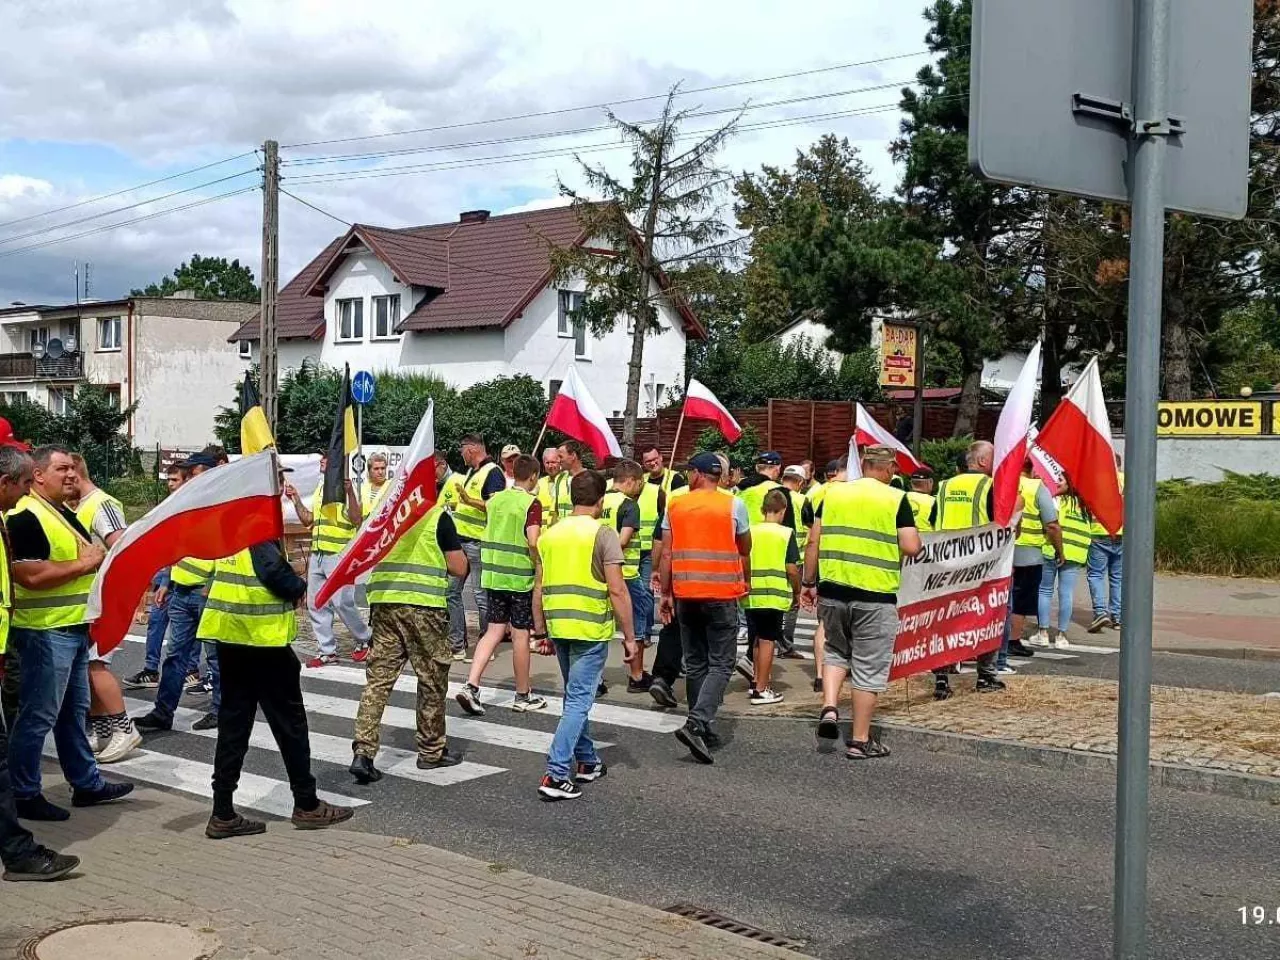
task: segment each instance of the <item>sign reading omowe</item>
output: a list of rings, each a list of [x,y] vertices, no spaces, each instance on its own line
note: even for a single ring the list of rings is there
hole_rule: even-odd
[[[1157,432],[1159,436],[1258,436],[1263,434],[1263,403],[1256,401],[1211,401],[1161,402],[1158,409]]]
[[[918,339],[916,327],[907,325],[885,322],[882,329],[880,367],[880,385],[901,388],[913,388],[916,384],[917,352]]]
[[[1018,519],[1017,515],[1009,528],[994,525],[921,535],[924,548],[918,556],[904,562],[898,600],[899,625],[889,679],[893,680],[975,658],[1000,647],[1009,603],[1015,539]]]

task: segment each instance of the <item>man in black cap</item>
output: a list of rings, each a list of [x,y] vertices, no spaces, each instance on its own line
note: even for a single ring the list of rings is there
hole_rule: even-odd
[[[910,483],[906,495],[919,531],[928,532],[932,529],[929,519],[935,507],[935,499],[934,495],[935,483],[934,472],[928,467],[921,467],[912,472],[909,479]]]

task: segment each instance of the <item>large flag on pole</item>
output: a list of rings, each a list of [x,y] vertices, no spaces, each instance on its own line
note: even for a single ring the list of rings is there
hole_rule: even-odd
[[[1060,464],[1081,500],[1107,531],[1113,534],[1123,526],[1124,504],[1115,462],[1110,427],[1096,357],[1094,357],[1038,435],[1037,444]]]
[[[436,484],[434,434],[434,401],[429,401],[427,409],[415,432],[409,448],[388,494],[382,497],[372,514],[366,518],[360,530],[339,556],[334,569],[315,598],[316,607],[323,607],[338,589],[355,583],[358,578],[369,572],[386,555],[401,536],[410,530],[436,503]]]
[[[188,557],[215,561],[262,542],[282,538],[284,529],[275,453],[263,452],[208,471],[191,479],[138,521],[127,528],[109,552],[94,581],[88,603],[91,638],[103,655],[117,646],[127,634],[138,605],[155,572]]]
[[[592,450],[598,465],[608,457],[621,458],[622,452],[603,412],[578,375],[576,369],[571,366],[553,403],[547,417],[546,424],[585,444]]]
[[[857,436],[856,433],[850,437],[846,460],[847,465],[846,470],[846,480],[851,481],[862,478],[861,463],[861,459],[858,447]]]
[[[241,453],[247,456],[258,453],[269,448],[274,449],[276,444],[261,404],[257,387],[250,373],[246,371],[241,390],[240,402],[241,412]]]
[[[1033,475],[1046,484],[1055,494],[1060,487],[1065,477],[1065,473],[1057,462],[1036,444],[1039,431],[1033,423],[1029,433],[1028,438],[1030,445],[1028,452],[1028,458],[1032,465]]]
[[[1028,439],[1039,376],[1040,358],[1040,345],[1038,340],[1029,353],[1026,361],[1005,402],[996,429],[993,471],[994,521],[1001,526],[1007,526],[1020,506],[1019,481],[1028,451]]]
[[[855,436],[860,446],[888,446],[896,451],[896,461],[899,473],[908,474],[925,466],[913,456],[906,446],[891,433],[880,425],[859,402],[856,407]]]
[[[340,400],[326,452],[327,463],[323,478],[322,509],[331,504],[343,505],[347,502],[346,485],[348,466],[348,455],[356,449],[358,444],[354,415],[354,405],[351,394],[349,363],[344,368]]]
[[[686,418],[713,421],[722,435],[730,444],[735,442],[742,436],[742,428],[728,410],[709,389],[695,379],[690,379],[684,400],[683,413]]]

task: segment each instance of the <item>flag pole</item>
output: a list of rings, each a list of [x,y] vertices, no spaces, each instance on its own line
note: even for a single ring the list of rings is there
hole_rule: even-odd
[[[679,420],[671,455],[670,462],[675,464],[679,441],[681,434],[683,425],[685,418],[685,406],[682,404],[681,414]]]
[[[545,436],[547,428],[546,420],[544,420],[541,430],[532,449],[532,455],[536,457],[539,456],[539,448]]]

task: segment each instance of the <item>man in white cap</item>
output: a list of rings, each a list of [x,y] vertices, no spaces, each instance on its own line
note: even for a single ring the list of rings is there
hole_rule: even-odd
[[[515,484],[515,462],[521,455],[521,451],[518,445],[508,444],[503,447],[500,457],[507,489],[511,489]]]

